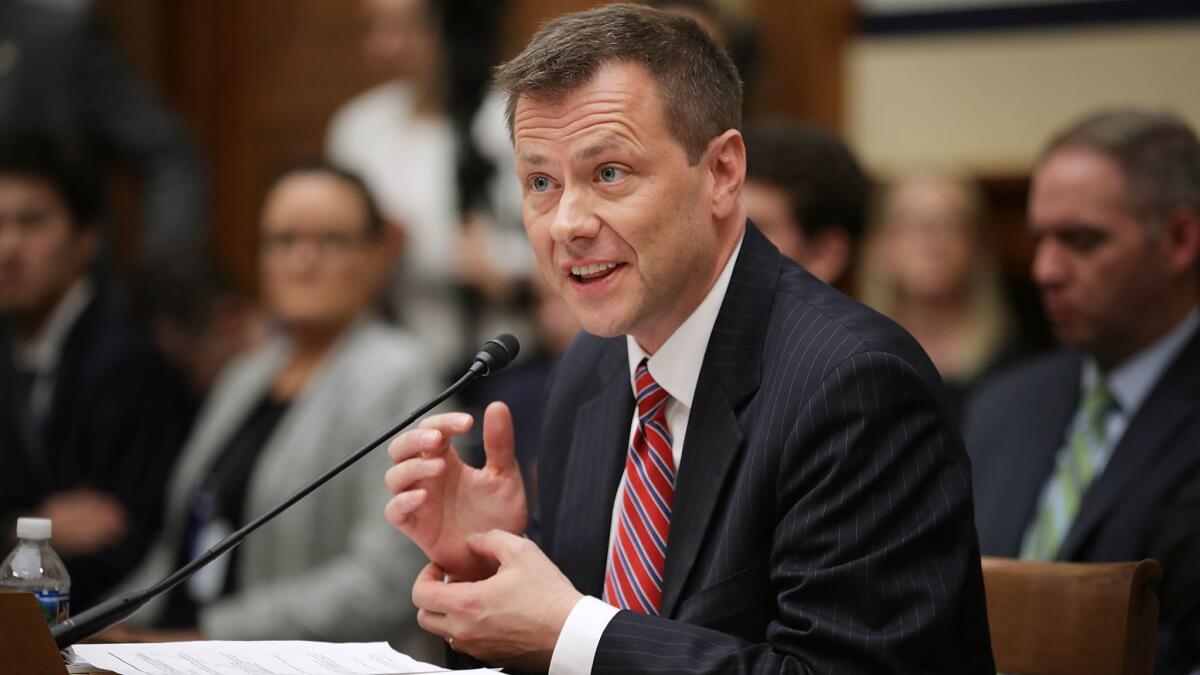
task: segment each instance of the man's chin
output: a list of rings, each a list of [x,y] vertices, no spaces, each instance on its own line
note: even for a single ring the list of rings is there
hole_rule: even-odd
[[[1095,341],[1091,333],[1080,326],[1071,324],[1051,324],[1051,330],[1057,344],[1061,347],[1080,350],[1086,352],[1090,351]]]
[[[575,316],[583,330],[593,335],[606,338],[622,336],[629,332],[628,322],[624,321],[617,317],[612,316],[611,312],[607,314],[595,311],[575,311]]]

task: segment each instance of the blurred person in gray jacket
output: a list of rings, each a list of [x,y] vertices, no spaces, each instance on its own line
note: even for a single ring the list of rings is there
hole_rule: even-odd
[[[411,338],[379,321],[370,311],[391,262],[378,212],[358,177],[329,165],[313,165],[287,170],[267,193],[260,226],[261,291],[279,330],[264,345],[235,360],[218,379],[170,482],[164,534],[143,566],[127,582],[132,588],[151,584],[279,502],[431,396],[434,383],[425,354]],[[367,457],[249,537],[245,542],[134,618],[144,628],[123,639],[300,639],[338,641],[390,640],[410,653],[426,655],[412,604],[404,600],[424,558],[409,540],[394,535],[382,514],[388,493],[379,476],[389,460],[383,450]]]

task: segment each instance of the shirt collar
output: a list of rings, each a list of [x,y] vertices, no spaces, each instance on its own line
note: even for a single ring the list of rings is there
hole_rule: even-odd
[[[1200,308],[1194,306],[1185,319],[1154,343],[1108,373],[1108,387],[1124,415],[1130,416],[1136,412],[1166,369],[1184,347],[1200,323]],[[1081,381],[1082,391],[1089,391],[1100,376],[1100,370],[1094,359],[1088,357],[1084,364]]]
[[[707,345],[730,281],[744,238],[744,232],[717,280],[699,305],[693,312],[666,341],[656,353],[649,357],[648,368],[652,377],[675,400],[690,409]],[[636,393],[635,372],[642,359],[648,356],[632,336],[627,335],[630,381]]]
[[[39,334],[29,340],[18,340],[15,347],[15,362],[20,367],[40,374],[51,373],[56,369],[67,334],[94,295],[94,290],[90,281],[85,278],[78,279],[57,304]]]

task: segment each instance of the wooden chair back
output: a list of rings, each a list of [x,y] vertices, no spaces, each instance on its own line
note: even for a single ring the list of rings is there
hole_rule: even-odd
[[[983,557],[983,574],[987,599],[988,622],[998,672],[1028,675],[1152,675],[1159,614],[1157,589],[1162,573],[1160,564],[1154,560],[1126,563],[1079,563],[1035,562]]]

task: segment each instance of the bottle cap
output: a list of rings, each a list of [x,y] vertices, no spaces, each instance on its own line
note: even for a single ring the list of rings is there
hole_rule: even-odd
[[[26,517],[17,519],[17,538],[22,539],[47,540],[51,538],[52,526],[51,520],[47,518],[39,518]]]

